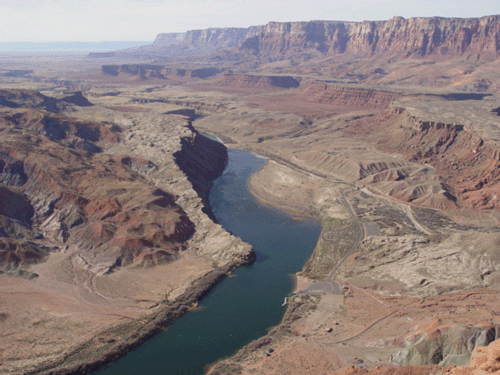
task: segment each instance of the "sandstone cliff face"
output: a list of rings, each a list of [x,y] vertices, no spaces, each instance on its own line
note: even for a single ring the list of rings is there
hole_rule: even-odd
[[[189,121],[183,116],[172,116],[128,113],[121,116],[116,116],[115,120],[123,127],[123,142],[107,146],[106,151],[115,154],[125,153],[137,157],[145,154],[159,168],[142,168],[139,173],[158,187],[172,192],[176,197],[176,203],[187,213],[195,228],[193,235],[187,245],[199,255],[225,265],[229,264],[240,265],[254,260],[254,254],[250,246],[227,232],[207,216],[206,198],[211,179],[217,176],[224,168],[227,162],[227,150],[223,145],[205,137],[193,129]],[[140,127],[135,126],[140,123]]]
[[[316,50],[326,55],[347,54],[358,56],[373,56],[398,55],[404,57],[412,55],[419,56],[437,55],[442,56],[462,56],[474,58],[497,58],[500,53],[500,16],[486,16],[488,17],[464,19],[432,17],[434,18],[414,18],[406,19],[399,17],[386,21],[345,22],[329,21],[291,22],[284,23],[270,22],[250,42],[246,41],[242,48],[266,58],[279,57],[292,53],[308,50]]]
[[[211,181],[222,173],[228,161],[228,155],[226,147],[220,143],[201,135],[194,131],[190,123],[188,124],[193,131],[193,136],[190,138],[183,138],[181,141],[182,146],[180,150],[173,155],[179,168],[184,172],[205,205],[204,212],[210,212],[208,197],[208,193],[212,185]]]
[[[114,52],[105,56],[92,54],[88,57],[112,57],[133,55],[139,57],[175,57],[205,55],[220,51],[216,58],[232,60],[246,58],[252,55],[267,59],[279,59],[298,53],[315,51],[320,54],[331,56],[341,54],[357,56],[438,56],[453,57],[457,56],[475,59],[496,59],[500,54],[500,15],[494,15],[477,18],[465,18],[419,17],[407,19],[398,16],[386,21],[346,22],[342,21],[270,22],[265,25],[246,28],[212,28],[201,30],[193,30],[181,33],[162,33],[157,36],[153,44]]]
[[[304,100],[316,103],[329,104],[337,106],[348,107],[373,108],[381,109],[388,108],[391,102],[399,97],[397,93],[385,92],[380,90],[376,90],[353,88],[338,86],[331,84],[316,82],[306,87],[301,94],[304,98]]]

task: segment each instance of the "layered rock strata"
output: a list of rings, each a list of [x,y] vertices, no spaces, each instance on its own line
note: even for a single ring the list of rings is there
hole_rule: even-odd
[[[270,22],[262,28],[260,33],[245,41],[241,48],[259,56],[267,58],[279,57],[299,51],[314,50],[326,55],[347,54],[357,56],[370,56],[395,55],[406,57],[411,55],[424,56],[434,55],[441,56],[461,56],[490,59],[498,57],[500,52],[499,36],[500,30],[500,16],[488,16],[480,18],[415,18],[405,19],[399,16],[387,21],[344,22],[330,21],[288,22],[284,23]]]
[[[193,30],[183,33],[174,33],[158,34],[153,44],[110,53],[104,56],[100,54],[90,54],[89,57],[160,57],[167,58],[198,55],[205,55],[216,52],[214,59],[235,60],[247,59],[252,56],[268,60],[281,59],[306,52],[323,56],[347,55],[354,56],[397,56],[403,58],[411,56],[421,57],[432,56],[449,58],[458,56],[467,58],[488,60],[495,59],[500,55],[500,16],[494,15],[478,18],[465,18],[419,17],[407,19],[398,16],[386,21],[370,21],[356,22],[334,21],[284,22],[270,22],[265,25],[246,28],[211,28],[203,30]]]
[[[430,98],[397,92],[325,83],[312,83],[301,92],[265,94],[265,100],[249,98],[249,108],[209,116],[198,121],[197,126],[225,137],[239,147],[250,149],[274,159],[251,178],[249,184],[253,193],[263,201],[298,216],[309,215],[321,218],[323,228],[317,247],[298,279],[297,294],[289,298],[287,312],[281,324],[268,335],[252,343],[233,356],[216,364],[209,373],[334,373],[342,367],[363,363],[369,368],[387,364],[430,366],[423,368],[401,367],[379,368],[381,374],[403,370],[424,374],[448,370],[434,365],[467,364],[473,350],[498,338],[497,287],[499,278],[498,247],[498,209],[487,185],[496,186],[498,122],[496,99],[451,101],[446,98]],[[478,182],[486,179],[483,204],[474,204],[459,191],[457,183],[443,166],[447,164],[470,186],[477,186],[476,197],[482,194]],[[339,296],[327,276],[333,271],[344,288]]]
[[[394,92],[379,90],[363,89],[318,82],[315,82],[308,85],[300,94],[307,101],[323,104],[346,107],[358,107],[376,109],[378,110],[388,108],[390,104],[402,95]]]
[[[85,372],[124,353],[194,306],[207,290],[234,268],[253,259],[251,248],[216,224],[204,213],[204,203],[187,178],[197,179],[197,191],[205,193],[211,179],[221,172],[227,161],[227,152],[223,146],[198,134],[185,117],[173,115],[129,115],[93,106],[76,114],[80,119],[33,109],[21,108],[2,112],[0,156],[0,221],[2,225],[0,244],[3,328],[10,344],[4,352],[4,371],[13,374]],[[91,121],[93,117],[108,118],[103,122]],[[176,163],[183,164],[184,173]]]
[[[500,207],[498,192],[500,188],[500,164],[498,118],[492,110],[495,105],[494,101],[483,103],[479,101],[445,102],[420,100],[410,102],[397,102],[393,104],[386,118],[380,117],[380,123],[366,126],[354,126],[351,133],[362,129],[372,135],[372,140],[376,139],[380,147],[391,152],[403,153],[412,161],[424,163],[436,169],[443,178],[441,185],[443,207],[455,207],[493,209]],[[400,189],[393,185],[388,193],[406,201],[438,208],[440,204],[428,195],[423,190],[419,192],[417,187],[411,191]],[[405,175],[393,176],[403,184]],[[381,185],[380,189],[386,191]]]

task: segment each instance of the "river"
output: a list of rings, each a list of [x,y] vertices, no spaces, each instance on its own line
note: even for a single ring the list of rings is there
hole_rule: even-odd
[[[205,366],[231,354],[250,342],[266,334],[269,328],[279,323],[285,310],[282,306],[285,297],[293,290],[293,280],[291,275],[301,270],[305,262],[311,255],[321,230],[319,222],[310,220],[298,221],[280,211],[262,205],[248,192],[247,181],[250,176],[265,165],[266,160],[241,150],[229,149],[229,162],[222,175],[214,181],[209,197],[210,205],[217,220],[224,228],[251,244],[257,256],[256,261],[251,265],[238,268],[231,277],[225,279],[200,301],[201,310],[183,315],[162,332],[108,367],[95,373],[99,375],[126,375],[131,374],[200,375],[204,373]]]

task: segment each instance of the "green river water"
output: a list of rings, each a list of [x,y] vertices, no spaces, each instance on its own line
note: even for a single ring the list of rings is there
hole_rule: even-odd
[[[167,330],[159,334],[111,365],[95,373],[99,375],[155,374],[178,375],[203,375],[205,366],[232,354],[246,344],[266,334],[269,328],[279,323],[285,311],[282,303],[293,287],[292,274],[299,272],[312,253],[321,229],[318,221],[297,221],[282,212],[261,205],[248,191],[247,182],[249,176],[264,166],[266,160],[241,150],[229,149],[229,162],[223,174],[214,181],[209,198],[214,215],[223,227],[252,245],[258,257],[252,265],[241,267],[233,273],[234,277],[227,278],[220,283],[205,297],[200,301],[201,310],[185,314],[169,326]]]

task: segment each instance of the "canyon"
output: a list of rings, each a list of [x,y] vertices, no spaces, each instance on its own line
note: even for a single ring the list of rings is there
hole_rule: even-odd
[[[500,15],[471,19],[419,18],[358,22],[323,21],[271,23],[246,29],[212,29],[173,34],[159,34],[153,45],[72,59],[41,60],[35,64],[30,57],[6,57],[0,61],[0,220],[1,314],[5,344],[3,370],[10,374],[49,374],[86,373],[122,355],[192,309],[214,284],[255,257],[250,246],[215,223],[208,198],[211,181],[221,174],[227,162],[227,147],[251,151],[268,159],[266,165],[249,179],[248,188],[260,201],[300,219],[315,218],[323,227],[315,249],[297,277],[283,320],[266,335],[207,368],[208,374],[460,374],[498,371],[498,358],[492,354],[487,366],[484,353],[497,353],[500,325],[500,114]],[[213,141],[200,132],[216,136],[223,144]]]

